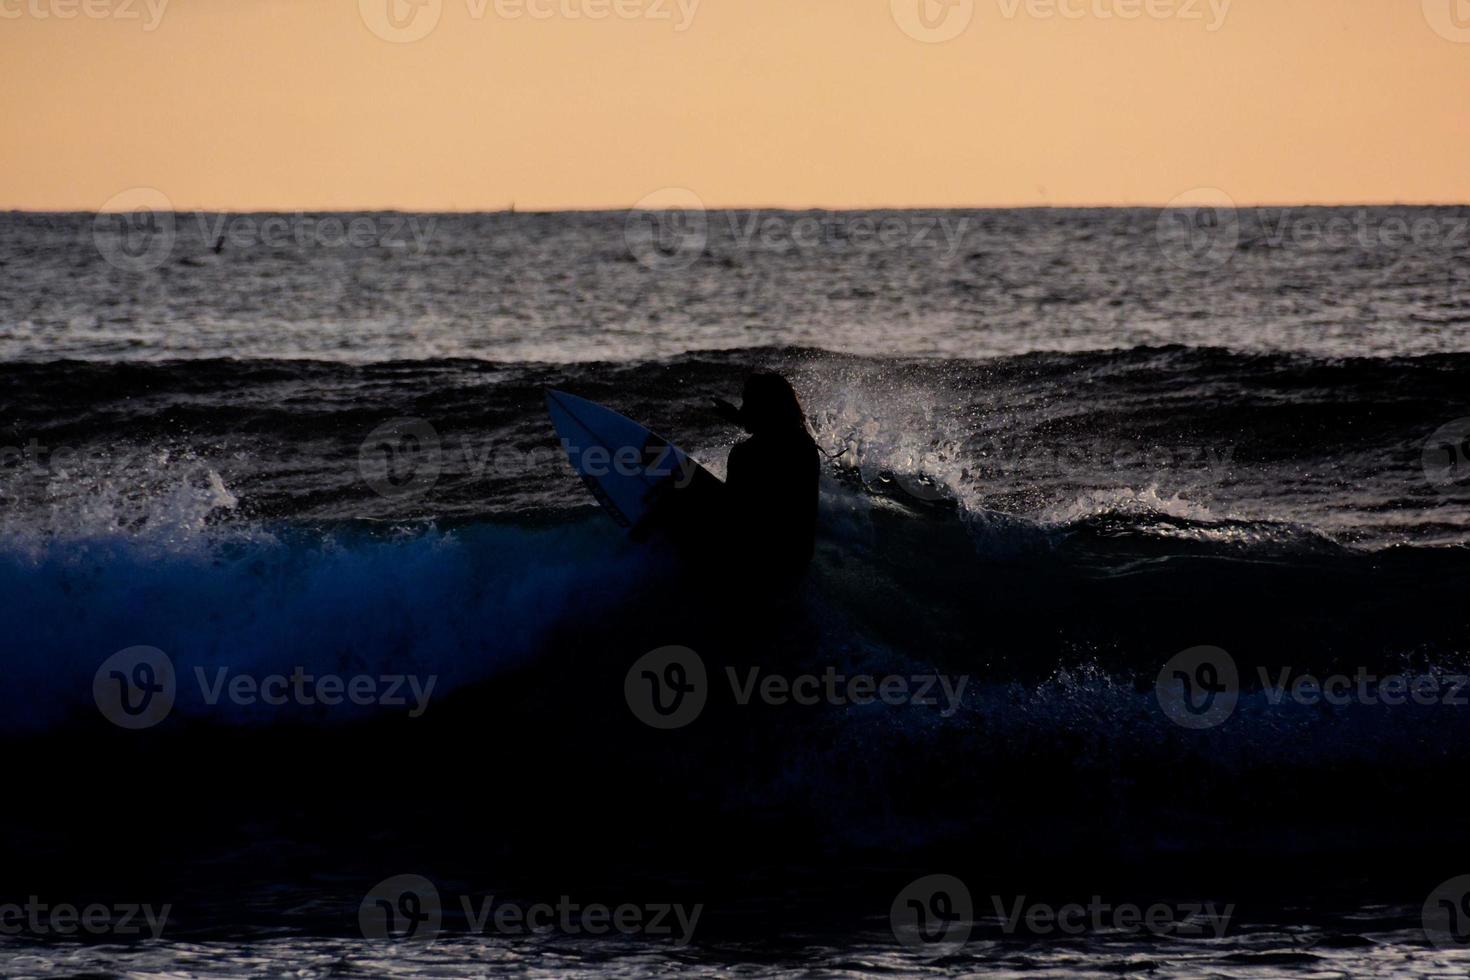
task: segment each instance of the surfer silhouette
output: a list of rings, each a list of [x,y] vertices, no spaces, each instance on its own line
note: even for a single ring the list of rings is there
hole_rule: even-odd
[[[797,395],[785,377],[760,371],[747,378],[739,408],[721,398],[713,401],[717,413],[749,434],[730,451],[724,484],[696,464],[688,482],[670,481],[657,487],[657,499],[631,524],[630,535],[636,542],[657,539],[673,546],[702,588],[735,593],[749,599],[788,597],[803,576],[814,552],[821,453],[809,432]],[[663,440],[651,436],[655,448],[669,448]],[[593,494],[608,492],[593,479]],[[572,402],[571,396],[554,392],[555,399]]]
[[[801,404],[789,382],[777,373],[753,373],[745,383],[740,408],[722,399],[715,399],[715,409],[725,418],[750,434],[733,448],[728,459],[726,485],[729,522],[727,555],[735,559],[738,576],[750,586],[787,584],[803,575],[813,553],[818,501],[820,453],[808,430]]]

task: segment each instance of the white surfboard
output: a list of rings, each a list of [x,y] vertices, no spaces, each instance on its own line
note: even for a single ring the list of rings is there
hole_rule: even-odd
[[[553,389],[546,390],[547,410],[573,467],[603,508],[623,527],[637,526],[669,494],[692,488],[704,488],[719,481],[683,451],[635,421],[594,402]]]

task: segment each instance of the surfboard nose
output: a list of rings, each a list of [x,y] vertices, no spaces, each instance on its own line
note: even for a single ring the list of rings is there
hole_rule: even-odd
[[[605,413],[616,414],[592,401],[558,389],[547,387],[545,391],[546,404],[549,412],[554,414],[559,411],[575,418],[582,416],[588,413]]]

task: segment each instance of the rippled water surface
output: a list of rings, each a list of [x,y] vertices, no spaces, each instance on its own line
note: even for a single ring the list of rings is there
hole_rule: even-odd
[[[90,215],[0,215],[0,668],[11,806],[0,809],[0,974],[8,976],[890,976],[1429,977],[1470,971],[1470,865],[1451,803],[1470,730],[1470,317],[1466,209],[1253,210],[1182,228],[1156,210],[705,214],[667,228],[648,215],[178,215],[167,236]],[[544,388],[569,390],[642,420],[721,476],[737,433],[709,409],[711,398],[735,398],[752,367],[780,371],[793,381],[824,453],[816,554],[803,589],[777,610],[743,608],[608,522],[572,473],[545,417]],[[679,900],[704,909],[691,941],[476,930],[458,899],[563,894],[617,903]],[[1074,936],[1007,921],[996,904],[1086,902],[1095,895],[1175,915],[1207,900],[1234,910],[1219,937],[1149,932],[1108,919]],[[937,701],[743,702],[721,684],[746,673],[945,680],[952,694]],[[655,731],[632,710],[640,657],[672,645],[695,653],[714,682],[704,713],[684,729]],[[120,943],[107,928],[70,943],[6,910],[29,902],[169,905],[161,938]],[[307,676],[399,685],[411,700],[221,697],[213,679]],[[164,713],[137,729],[107,694],[155,684],[165,662],[178,682]],[[1199,725],[1177,694],[1193,677],[1230,708]],[[919,952],[904,945],[901,917],[943,926]],[[149,650],[142,675],[107,666]],[[1322,679],[1344,682],[1339,700],[1312,696]],[[1382,698],[1396,683],[1434,696]],[[1205,649],[1208,673],[1180,671]]]

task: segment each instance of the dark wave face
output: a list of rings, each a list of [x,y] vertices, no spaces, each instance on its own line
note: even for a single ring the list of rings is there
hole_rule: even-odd
[[[1367,548],[1464,543],[1470,490],[1464,444],[1470,354],[1344,359],[1171,347],[1069,354],[1038,353],[986,360],[861,357],[798,349],[707,352],[664,361],[551,366],[459,360],[353,365],[295,361],[199,361],[135,364],[68,362],[7,365],[0,372],[5,428],[3,488],[13,529],[74,531],[89,502],[107,507],[101,523],[171,519],[148,510],[171,485],[192,487],[219,508],[175,517],[294,521],[523,519],[584,511],[592,502],[571,474],[544,415],[543,390],[556,385],[605,402],[668,436],[719,473],[735,434],[708,406],[714,397],[737,397],[745,372],[761,366],[788,373],[801,392],[812,429],[831,459],[830,480],[924,504],[947,499],[972,515],[1009,515],[1053,528],[1097,518],[1133,517],[1163,536],[1267,547],[1291,540]]]
[[[130,273],[93,242],[91,215],[0,218],[0,257],[23,287],[0,298],[0,614],[7,626],[0,724],[22,757],[48,760],[15,780],[29,808],[6,813],[7,895],[54,880],[59,853],[77,892],[139,881],[187,900],[185,929],[202,938],[360,934],[356,904],[374,883],[412,867],[455,887],[670,887],[720,899],[715,943],[688,963],[741,964],[773,928],[792,943],[780,967],[832,966],[794,952],[839,932],[855,963],[910,969],[872,920],[919,871],[948,870],[986,888],[1237,896],[1280,925],[1312,887],[1268,881],[1250,867],[1290,865],[1311,881],[1323,917],[1380,903],[1374,926],[1318,921],[1326,943],[1411,931],[1425,893],[1456,871],[1457,821],[1414,817],[1460,778],[1470,710],[1470,346],[1462,325],[1464,249],[1428,240],[1386,251],[1379,237],[1304,248],[1304,220],[1458,221],[1460,209],[1375,209],[1365,212],[1244,212],[1226,263],[1210,265],[1212,240],[1177,251],[1155,211],[874,213],[909,235],[928,218],[946,247],[862,243],[852,215],[816,227],[817,246],[783,240],[797,216],[710,213],[698,245],[645,248],[628,215],[395,216],[437,228],[412,246],[253,240],[240,229],[216,252],[214,216],[181,216],[165,260]],[[721,476],[736,433],[710,408],[758,368],[791,378],[824,454],[817,553],[799,597],[775,611],[747,609],[609,522],[571,471],[544,412],[544,389],[564,388],[647,423]],[[903,678],[927,693],[890,704],[835,685],[811,704],[755,692],[770,676]],[[1275,938],[1222,951],[1212,967],[1270,971],[1290,942]],[[1159,950],[1092,948],[1097,968],[1121,973]],[[132,801],[104,838],[84,832],[98,799]],[[670,726],[691,671],[706,684],[694,719]],[[366,679],[362,698],[327,692],[309,678]],[[197,858],[221,886],[189,885],[182,869]],[[986,955],[1029,956],[1003,929]],[[464,961],[513,955],[492,943]],[[800,883],[778,903],[769,880]]]

